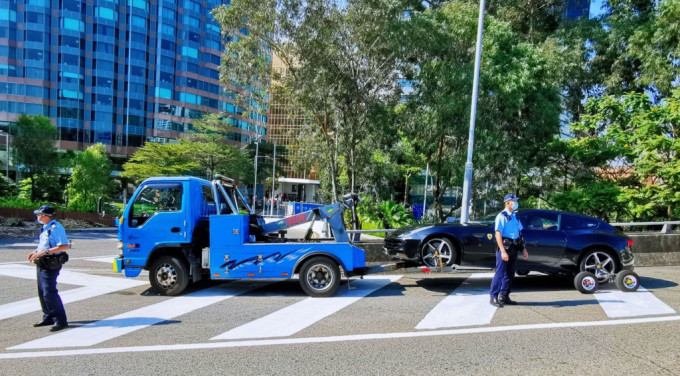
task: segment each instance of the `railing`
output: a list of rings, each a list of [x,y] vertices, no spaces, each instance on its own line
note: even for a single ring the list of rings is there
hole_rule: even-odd
[[[667,234],[672,233],[672,225],[680,225],[680,221],[662,221],[660,222],[638,222],[616,223],[610,223],[611,226],[618,227],[634,227],[641,226],[639,227],[654,226],[662,226],[661,233]]]

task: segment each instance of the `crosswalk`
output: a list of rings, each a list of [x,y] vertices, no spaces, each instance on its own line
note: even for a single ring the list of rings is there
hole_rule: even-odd
[[[7,347],[6,351],[85,348],[100,345],[112,340],[143,331],[150,327],[209,307],[228,300],[248,299],[254,290],[262,289],[275,282],[238,280],[217,285],[118,314],[74,328]],[[228,341],[269,340],[292,337],[334,315],[338,315],[369,296],[400,280],[403,275],[377,275],[358,280],[352,280],[348,286],[342,286],[335,296],[327,298],[301,298],[284,307],[240,325],[230,328],[218,335],[211,334],[206,337],[209,342]],[[491,325],[498,308],[489,305],[488,288],[492,273],[472,273],[468,278],[445,294],[411,329],[415,333],[446,329],[469,328]],[[602,310],[609,318],[627,318],[676,314],[675,310],[659,299],[651,292],[641,287],[638,292],[628,293],[611,290],[606,290],[593,294]],[[148,284],[147,281],[93,275],[64,269],[60,276],[60,283],[82,286],[61,292],[64,305],[117,291]],[[40,310],[36,297],[0,305],[0,321]],[[36,280],[35,268],[18,264],[0,264],[0,276]],[[109,257],[87,259],[88,261],[107,262]]]

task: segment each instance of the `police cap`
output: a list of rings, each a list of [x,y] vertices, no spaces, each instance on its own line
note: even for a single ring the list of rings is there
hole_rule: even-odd
[[[519,201],[519,197],[518,197],[511,193],[508,193],[504,198],[504,202],[511,201]]]
[[[43,205],[38,209],[34,211],[34,214],[37,215],[41,214],[49,216],[54,216],[55,212],[55,209],[52,207],[47,205]]]

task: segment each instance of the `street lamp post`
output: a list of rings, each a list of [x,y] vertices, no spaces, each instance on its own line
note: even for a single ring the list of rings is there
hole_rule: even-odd
[[[252,209],[254,213],[256,210],[255,203],[256,205],[256,196],[257,174],[258,158],[259,146],[259,141],[260,139],[259,134],[256,138],[256,152],[254,164],[254,181],[253,190]]]
[[[469,215],[469,208],[471,192],[471,185],[473,170],[472,156],[473,156],[474,137],[476,113],[479,81],[479,74],[480,68],[484,18],[485,0],[480,0],[476,48],[472,98],[471,103],[471,108],[470,123],[468,145],[467,161],[465,165],[465,172],[463,188],[463,199],[461,211],[461,223],[468,223]]]
[[[270,210],[270,215],[274,216],[273,215],[274,201],[275,177],[276,157],[276,140],[274,140],[273,143],[274,148],[273,157],[273,161],[272,182],[272,189],[271,193]]]

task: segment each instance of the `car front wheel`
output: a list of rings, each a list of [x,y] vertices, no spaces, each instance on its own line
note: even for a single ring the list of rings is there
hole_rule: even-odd
[[[425,243],[422,247],[421,252],[423,263],[426,267],[434,268],[439,266],[439,259],[441,259],[441,264],[444,266],[450,266],[455,262],[457,255],[457,250],[449,239],[436,237],[428,240]]]

